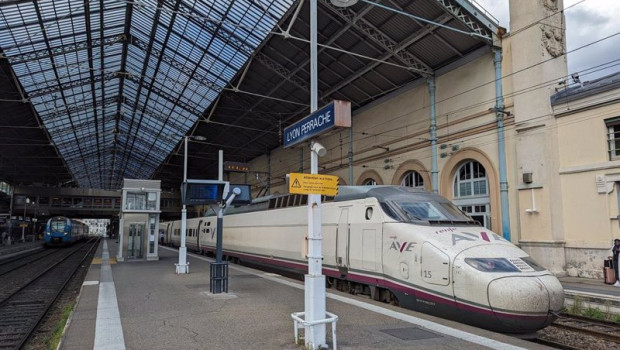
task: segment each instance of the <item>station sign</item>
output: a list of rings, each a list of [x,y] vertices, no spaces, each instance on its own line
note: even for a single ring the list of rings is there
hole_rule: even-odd
[[[291,125],[284,129],[283,140],[283,144],[284,148],[290,147],[297,144],[305,141],[323,132],[336,127],[351,127],[351,104],[349,101],[335,100],[299,121]]]
[[[317,174],[291,173],[289,176],[289,193],[294,194],[313,194],[331,196],[336,196],[338,193],[338,185],[339,177],[337,176]]]

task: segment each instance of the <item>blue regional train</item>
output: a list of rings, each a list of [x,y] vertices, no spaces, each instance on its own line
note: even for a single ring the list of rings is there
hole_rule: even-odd
[[[89,226],[80,221],[61,216],[58,216],[48,219],[45,232],[45,241],[46,245],[67,245],[86,239],[88,236],[89,230]]]

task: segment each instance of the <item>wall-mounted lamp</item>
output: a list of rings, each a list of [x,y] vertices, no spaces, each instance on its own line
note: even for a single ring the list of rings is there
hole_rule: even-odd
[[[533,181],[533,174],[530,170],[529,172],[523,172],[522,176],[523,182],[527,184],[531,184]]]

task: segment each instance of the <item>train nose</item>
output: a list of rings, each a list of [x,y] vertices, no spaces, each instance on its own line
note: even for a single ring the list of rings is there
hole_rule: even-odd
[[[511,277],[501,278],[491,281],[488,287],[489,303],[495,316],[508,332],[533,332],[545,327],[554,321],[556,317],[550,312],[558,312],[562,309],[564,302],[564,289],[556,277],[548,275],[535,277]]]

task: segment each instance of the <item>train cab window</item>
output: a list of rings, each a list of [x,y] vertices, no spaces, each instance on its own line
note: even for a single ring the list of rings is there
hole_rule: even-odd
[[[60,232],[64,231],[66,225],[66,221],[64,220],[52,220],[50,224],[50,229],[53,231]]]
[[[448,221],[451,222],[457,222],[469,224],[475,223],[471,218],[463,213],[457,208],[452,208],[455,206],[449,202],[425,201],[390,201],[384,206],[382,202],[382,207],[390,216],[394,215],[399,216],[405,221],[419,221],[433,223]]]
[[[373,212],[373,207],[367,207],[366,209],[365,216],[366,220],[370,220],[372,218]]]

